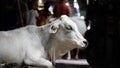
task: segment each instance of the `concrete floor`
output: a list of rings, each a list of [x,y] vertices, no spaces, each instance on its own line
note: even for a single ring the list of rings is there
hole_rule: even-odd
[[[90,68],[90,67],[86,60],[85,59],[77,60],[65,60],[59,59],[61,60],[57,60],[56,63],[56,68]]]
[[[58,68],[90,68],[89,64],[87,63],[86,59],[74,60],[68,60],[58,59],[60,60],[56,60],[56,64],[55,67]],[[11,67],[6,67],[9,68],[13,68]],[[2,67],[0,66],[0,68],[4,68]]]

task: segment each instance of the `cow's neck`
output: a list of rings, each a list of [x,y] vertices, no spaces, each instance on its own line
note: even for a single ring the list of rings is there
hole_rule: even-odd
[[[48,30],[48,27],[47,26],[42,26],[45,27],[45,28],[43,28],[41,27],[41,28],[38,28],[39,31],[38,31],[38,34],[40,35],[39,37],[40,37],[40,42],[41,42],[41,44],[45,47],[47,44],[50,37],[50,33],[48,33],[47,29]],[[46,28],[46,29],[45,29]]]
[[[55,53],[56,59],[59,59],[69,51],[73,49],[73,48],[66,47],[67,44],[63,43],[64,44],[60,43],[62,44],[53,43],[57,45],[55,49]]]
[[[43,45],[48,56],[48,60],[49,58],[52,62],[53,61],[54,55],[52,54],[55,54],[51,52],[54,52],[54,48],[53,45],[54,47],[53,42],[54,44],[53,39],[53,35],[47,32],[49,31],[46,31],[47,29],[49,27],[45,26],[44,26],[46,29],[42,28],[42,27],[38,29],[41,31],[38,32],[40,36],[40,39],[42,39],[41,42],[42,46]]]
[[[52,44],[55,42],[51,35],[50,35],[48,39],[47,43],[45,47],[46,53],[47,51],[48,59],[51,60],[53,62],[54,62],[56,58],[54,57],[56,57],[55,54],[55,47],[56,49],[55,45]],[[53,43],[53,41],[54,41],[54,42]]]
[[[49,59],[53,62],[55,62],[55,60],[60,58],[69,51],[72,49],[65,46],[68,44],[62,43],[64,42],[58,43],[59,42],[55,39],[53,38],[56,37],[52,34],[48,33],[48,31],[44,31],[47,29],[42,29],[41,27],[40,32],[41,33],[40,36],[42,40],[41,41],[42,45],[46,45],[44,47],[46,52],[48,56],[48,60]],[[46,25],[45,27],[47,28]]]
[[[69,51],[73,49],[63,46],[66,45],[61,43],[60,45],[60,43],[58,44],[55,38],[55,41],[54,38],[50,37],[49,41],[48,42],[47,48],[46,49],[48,53],[48,58],[54,63],[56,59],[59,59]]]

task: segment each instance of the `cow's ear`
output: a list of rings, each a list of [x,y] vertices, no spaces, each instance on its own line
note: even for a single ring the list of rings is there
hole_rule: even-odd
[[[53,25],[52,27],[51,25],[49,32],[52,33],[56,33],[58,29],[58,27],[57,27]]]

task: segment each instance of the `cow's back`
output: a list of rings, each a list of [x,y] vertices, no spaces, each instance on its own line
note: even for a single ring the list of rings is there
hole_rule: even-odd
[[[0,34],[0,62],[4,62],[5,61],[6,63],[6,60],[9,64],[9,62],[12,63],[17,63],[15,62],[19,63],[23,62],[23,60],[25,56],[25,51],[28,45],[31,45],[32,39],[31,41],[30,37],[32,33],[29,28],[33,28],[31,26],[27,26],[27,27],[22,28],[9,31],[1,31]]]

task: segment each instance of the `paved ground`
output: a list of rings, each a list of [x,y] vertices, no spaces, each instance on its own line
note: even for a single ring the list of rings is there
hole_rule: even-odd
[[[90,67],[86,60],[85,59],[77,60],[67,60],[59,59],[61,60],[56,60],[56,68],[90,68]],[[1,65],[0,68],[2,68]],[[9,68],[11,68],[10,66]],[[8,68],[8,67],[7,66],[7,68]]]
[[[89,66],[83,65],[66,65],[62,64],[58,64],[57,63],[56,68],[91,68]]]
[[[82,60],[57,60],[56,63],[56,68],[90,68],[90,67],[86,60],[84,59],[80,59]]]

